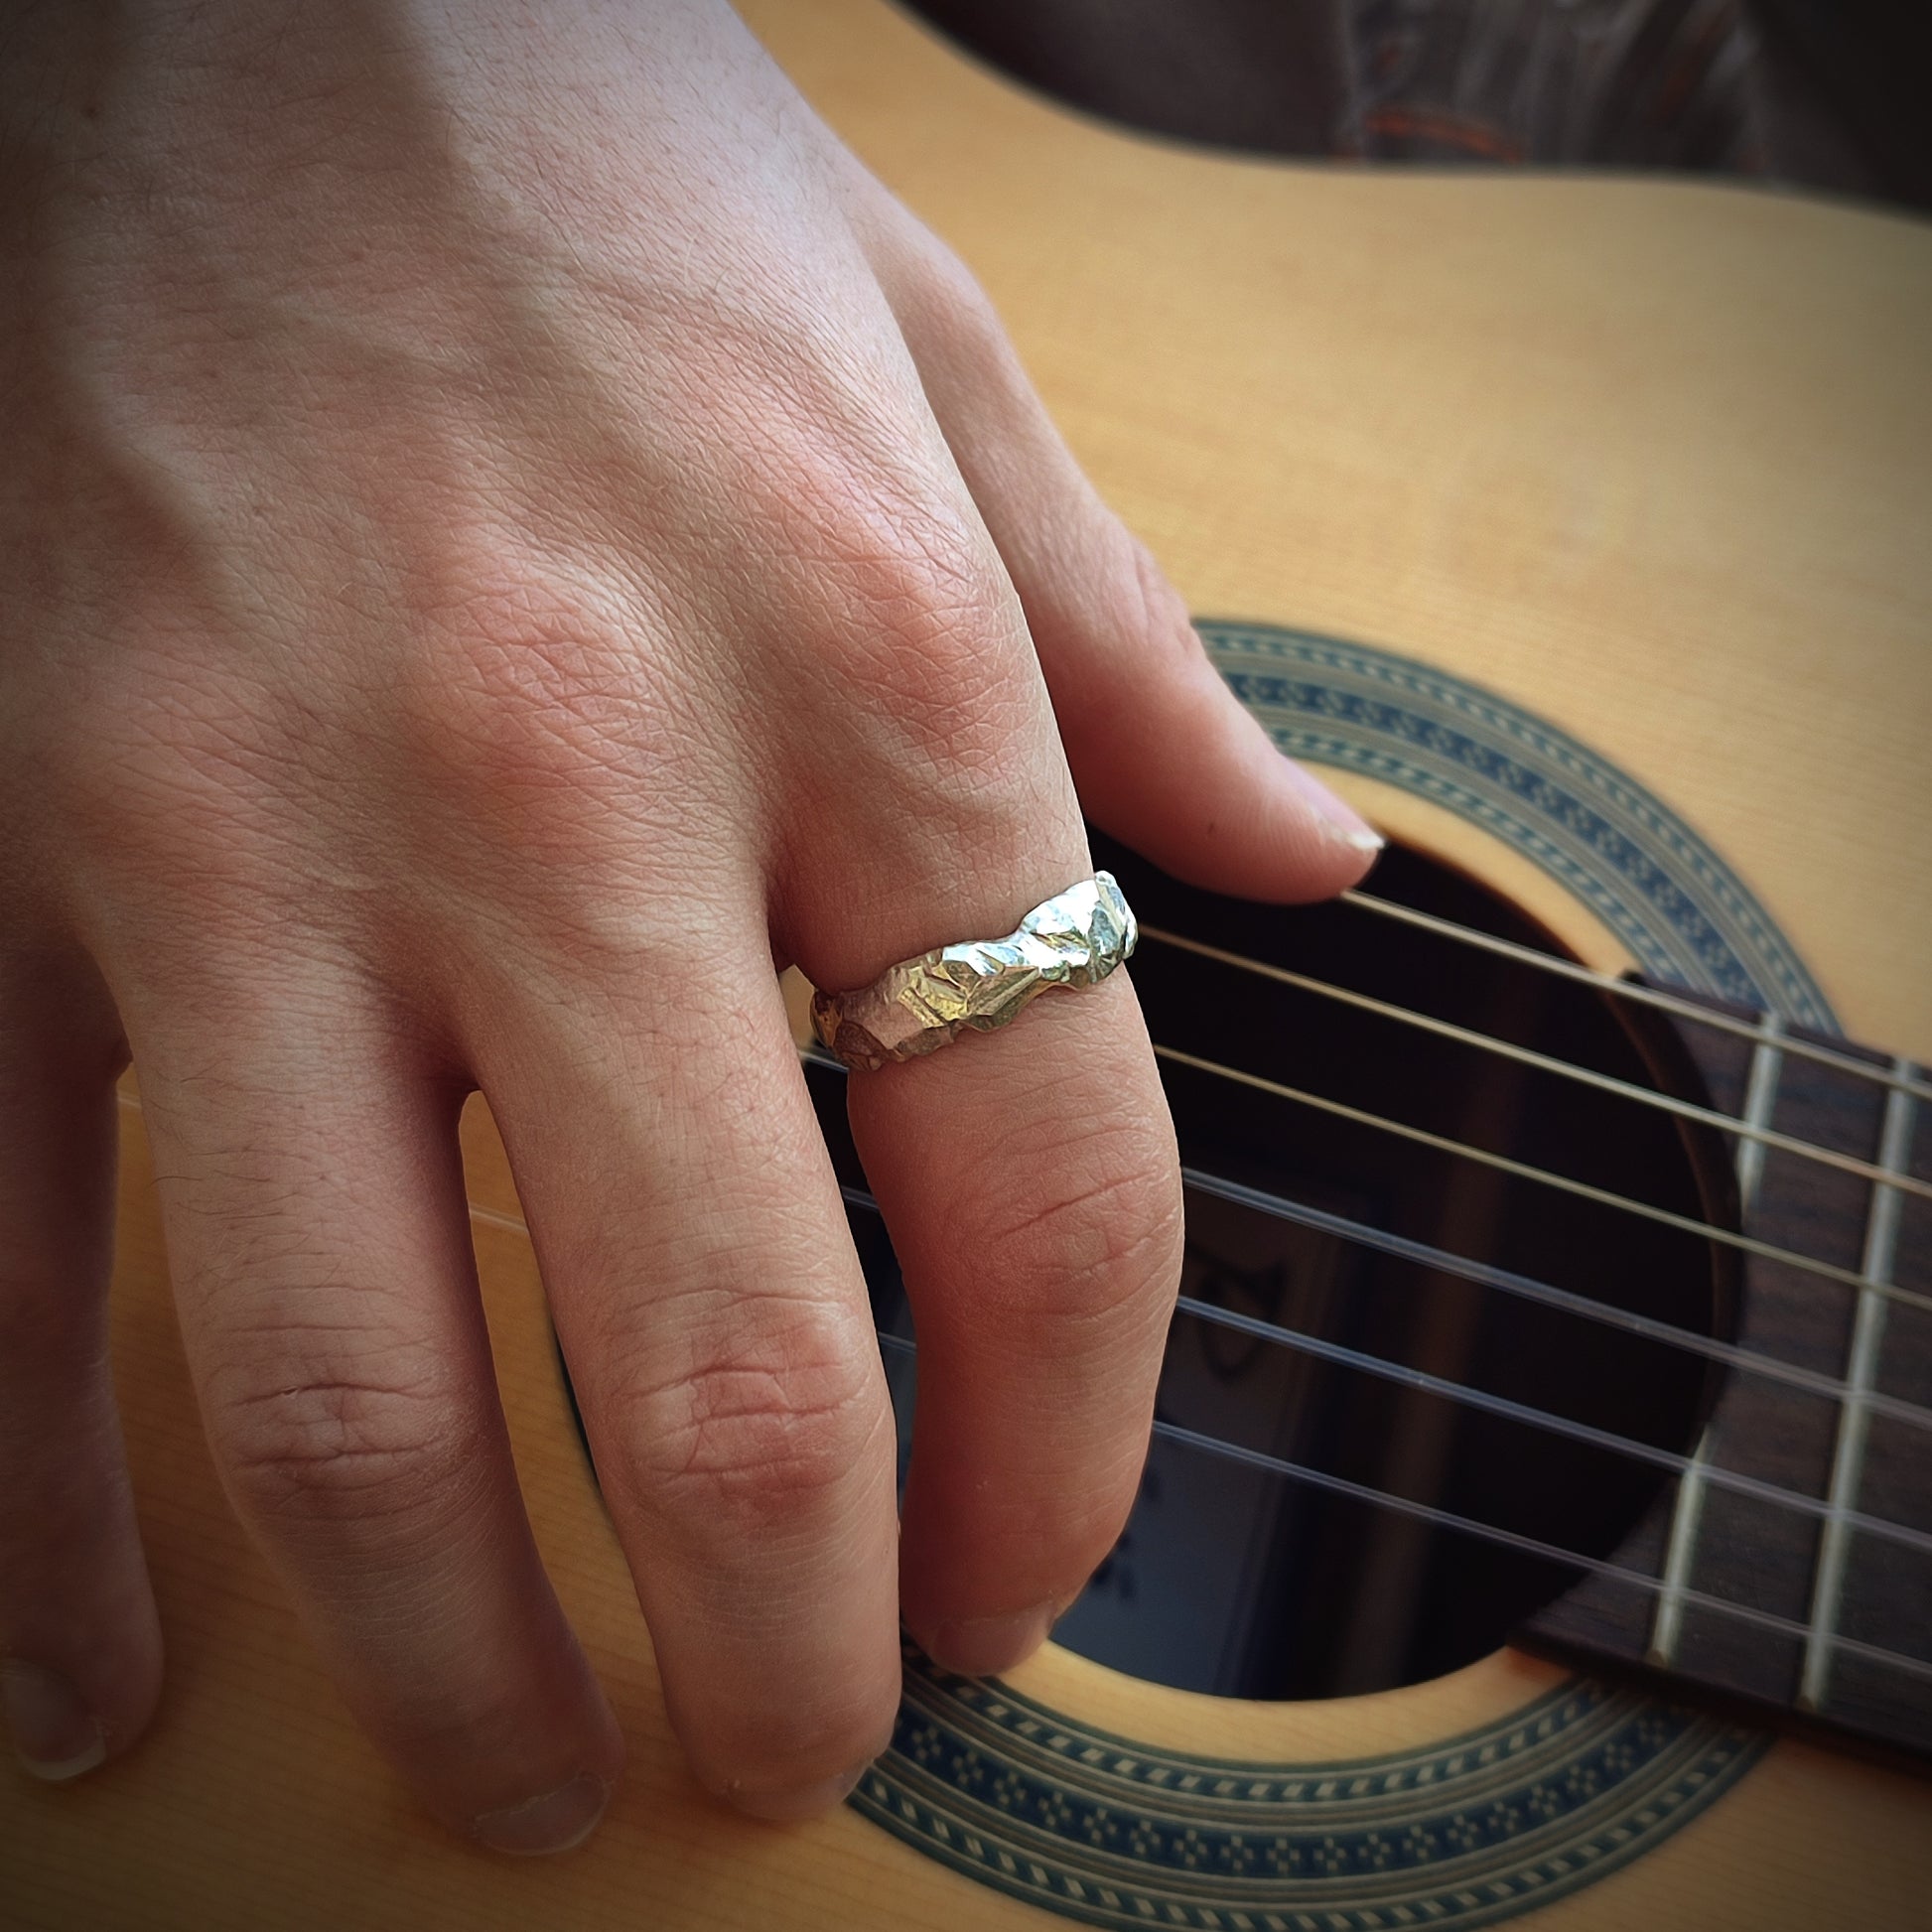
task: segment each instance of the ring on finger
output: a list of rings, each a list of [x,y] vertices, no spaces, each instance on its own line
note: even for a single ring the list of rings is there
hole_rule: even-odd
[[[865,1071],[936,1051],[968,1031],[988,1033],[1010,1024],[1031,1002],[1052,987],[1087,988],[1105,979],[1136,949],[1138,924],[1114,877],[1103,870],[1035,906],[1012,933],[1000,939],[956,942],[894,965],[868,986],[844,993],[816,992],[811,1006],[817,1038],[848,1067]]]

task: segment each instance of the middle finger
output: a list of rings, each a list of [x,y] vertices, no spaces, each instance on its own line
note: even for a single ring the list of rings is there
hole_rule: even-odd
[[[704,944],[690,934],[610,989],[582,970],[524,976],[554,990],[493,1035],[480,1075],[503,1131],[604,1489],[656,1648],[668,1711],[701,1782],[751,1812],[777,1820],[806,1816],[839,1800],[888,1739],[898,1696],[894,1432],[863,1281],[793,1048],[760,918],[749,907],[737,939]]]

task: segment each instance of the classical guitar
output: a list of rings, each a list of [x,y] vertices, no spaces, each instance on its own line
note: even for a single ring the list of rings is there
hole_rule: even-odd
[[[1321,764],[1394,841],[1363,891],[1329,907],[1267,909],[1191,892],[1103,841],[1147,931],[1135,966],[1187,1165],[1189,1250],[1146,1479],[1129,1532],[1048,1649],[1008,1681],[960,1681],[909,1655],[897,1741],[836,1817],[786,1832],[733,1818],[690,1787],[663,1722],[646,1638],[579,1438],[506,1166],[481,1108],[465,1120],[478,1258],[516,1455],[547,1563],[632,1740],[632,1771],[597,1841],[570,1860],[523,1866],[473,1854],[422,1819],[352,1727],[216,1489],[176,1343],[136,1093],[128,1092],[115,1348],[144,1527],[171,1650],[167,1704],[140,1751],[69,1790],[0,1782],[0,1925],[102,1928],[1159,1927],[1194,1932],[1359,1932],[1417,1926],[1906,1928],[1932,1909],[1932,231],[1884,213],[1716,187],[1298,169],[1191,153],[1097,127],[1008,88],[874,0],[757,0],[750,19],[843,136],[978,270],[1080,459],[1188,596],[1215,661],[1287,751]],[[888,1244],[842,1127],[841,1073],[804,1050],[902,1408],[917,1366]]]

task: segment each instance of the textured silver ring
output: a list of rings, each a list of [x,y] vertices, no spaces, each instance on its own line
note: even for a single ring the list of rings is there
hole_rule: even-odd
[[[1108,977],[1135,949],[1139,927],[1114,878],[1104,870],[1038,904],[1005,938],[949,944],[894,966],[867,987],[844,993],[816,992],[812,1004],[813,1026],[820,1041],[849,1068],[868,1070],[935,1051],[968,1031],[991,1032],[1010,1024],[1028,1004],[1051,987],[1086,988]]]

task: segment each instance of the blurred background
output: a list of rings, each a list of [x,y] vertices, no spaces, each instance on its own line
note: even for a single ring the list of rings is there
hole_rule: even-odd
[[[1932,212],[1932,9],[1917,0],[905,0],[908,9],[993,66],[1064,102],[1142,130],[1237,150],[1355,161],[1681,171],[1841,194]]]

